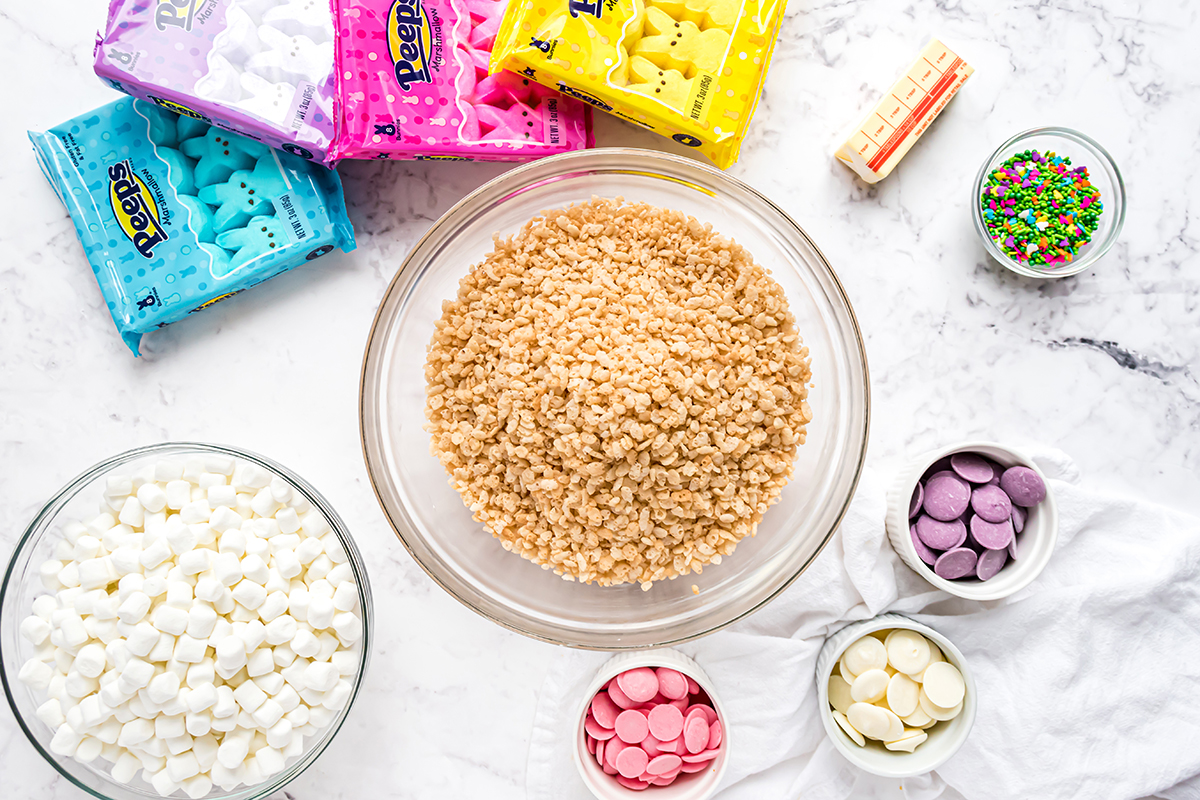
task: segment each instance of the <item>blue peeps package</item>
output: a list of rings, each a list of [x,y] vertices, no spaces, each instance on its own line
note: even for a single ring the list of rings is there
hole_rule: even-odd
[[[349,253],[356,246],[337,173],[325,167],[142,100],[123,98],[44,132],[29,132],[40,166],[70,214],[116,326],[127,345],[138,356],[140,337],[337,248]]]

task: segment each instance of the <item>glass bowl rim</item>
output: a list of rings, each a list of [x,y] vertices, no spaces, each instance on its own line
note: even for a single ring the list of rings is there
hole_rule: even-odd
[[[1010,270],[1025,277],[1051,279],[1069,277],[1084,271],[1100,260],[1114,245],[1122,230],[1126,212],[1126,189],[1121,171],[1109,152],[1095,140],[1078,130],[1063,126],[1041,126],[1022,131],[1010,137],[990,153],[981,164],[973,184],[971,204],[974,226],[988,253],[997,261]],[[1005,254],[986,232],[979,201],[989,165],[999,156],[1025,139],[1043,135],[1057,137],[1082,144],[1094,151],[1111,171],[1114,178],[1115,193],[1119,202],[1119,214],[1104,239],[1097,243],[1089,252],[1065,269],[1040,269],[1018,262]]]
[[[361,689],[370,658],[373,623],[373,601],[365,564],[344,522],[321,493],[292,470],[268,457],[235,446],[193,441],[166,441],[130,449],[106,458],[78,474],[57,491],[41,506],[20,537],[8,561],[0,587],[0,609],[8,599],[10,588],[16,590],[13,573],[19,556],[34,540],[34,534],[44,523],[53,520],[62,509],[59,505],[76,494],[83,486],[124,463],[161,452],[187,449],[205,453],[218,453],[250,461],[276,473],[304,493],[306,499],[322,512],[345,550],[355,576],[362,613],[363,628],[360,659],[350,697],[328,730],[289,768],[256,786],[247,786],[239,800],[260,800],[281,789],[308,769],[326,749],[340,731]],[[60,774],[77,788],[100,800],[111,800],[110,796],[84,784],[59,764],[57,758],[46,751],[18,708],[4,663],[0,657],[0,680],[8,703],[19,726],[36,751]]]
[[[753,186],[712,166],[691,158],[643,148],[609,147],[569,152],[524,163],[487,181],[454,204],[433,223],[411,247],[383,293],[369,331],[362,361],[359,392],[359,429],[364,463],[371,487],[389,525],[416,564],[439,587],[466,608],[505,629],[539,641],[575,649],[609,652],[634,651],[673,646],[707,636],[756,613],[789,588],[823,552],[847,515],[861,479],[869,443],[871,412],[871,384],[868,358],[861,328],[846,289],[821,249],[791,215]],[[695,170],[718,182],[726,182],[753,197],[779,216],[816,256],[832,283],[833,291],[844,307],[863,378],[861,445],[846,496],[816,550],[772,591],[747,608],[701,630],[644,644],[588,644],[556,637],[499,617],[453,589],[419,556],[387,509],[372,461],[367,421],[368,391],[374,357],[381,348],[385,306],[402,281],[412,283],[408,270],[413,257],[482,195],[496,193],[495,205],[543,183],[567,176],[578,161],[582,170],[591,161],[609,157],[643,160],[649,164],[626,167],[631,173],[647,173],[656,160],[684,170]],[[714,193],[706,187],[657,171],[652,176],[682,184],[711,197]],[[527,180],[527,173],[562,164],[553,177]]]

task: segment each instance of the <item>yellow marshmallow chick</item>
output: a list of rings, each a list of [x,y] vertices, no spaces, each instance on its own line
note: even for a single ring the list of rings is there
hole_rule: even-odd
[[[665,103],[673,108],[680,109],[684,107],[692,89],[693,81],[685,78],[679,71],[671,69],[661,69],[651,61],[639,56],[635,56],[629,59],[629,70],[631,82],[626,88],[630,91],[637,92]]]
[[[677,70],[689,78],[695,77],[700,70],[717,74],[729,41],[729,33],[718,28],[701,31],[695,23],[687,21],[679,22],[657,7],[651,6],[646,9],[644,29],[646,35],[634,44],[630,54],[643,56],[661,68]]]
[[[742,6],[741,0],[649,0],[649,4],[664,11],[676,20],[681,22],[686,21],[694,23],[702,29],[719,28],[732,32]]]

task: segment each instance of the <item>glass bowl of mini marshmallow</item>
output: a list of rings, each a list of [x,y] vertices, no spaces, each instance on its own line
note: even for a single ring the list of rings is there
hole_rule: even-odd
[[[237,448],[199,443],[166,443],[130,450],[96,465],[70,482],[44,505],[21,537],[0,587],[0,677],[13,713],[35,749],[72,783],[95,797],[127,800],[165,796],[249,800],[276,792],[312,764],[340,729],[361,685],[370,654],[372,601],[364,562],[340,517],[311,485],[280,464]]]

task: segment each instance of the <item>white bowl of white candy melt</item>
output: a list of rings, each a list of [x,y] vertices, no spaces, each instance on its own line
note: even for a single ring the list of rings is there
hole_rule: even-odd
[[[898,614],[884,614],[874,618],[846,626],[828,638],[818,656],[816,672],[819,711],[825,730],[838,751],[852,763],[870,773],[888,778],[904,778],[933,771],[954,755],[966,740],[973,725],[977,708],[976,687],[972,674],[960,651],[947,639],[935,630]],[[904,723],[904,740],[892,745],[906,749],[892,749],[882,740],[864,737],[861,746],[842,726],[830,701],[830,677],[841,672],[841,661],[849,648],[865,637],[891,630],[914,631],[937,647],[945,661],[956,669],[962,680],[961,708],[950,707],[935,713],[943,719],[925,723],[922,708],[929,709],[923,696],[919,701],[916,713],[925,726],[922,730]],[[939,686],[940,693],[948,690],[943,686]],[[920,737],[918,730],[925,734],[925,739]],[[915,670],[916,677],[925,677]]]
[[[365,566],[342,521],[319,493],[289,470],[265,458],[230,447],[191,443],[166,443],[128,451],[91,468],[60,491],[39,512],[16,547],[0,588],[0,677],[14,714],[36,750],[78,787],[97,797],[127,800],[164,796],[242,800],[265,797],[291,781],[316,759],[339,730],[359,690],[369,657],[372,604]]]

